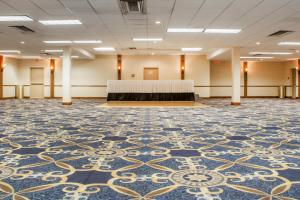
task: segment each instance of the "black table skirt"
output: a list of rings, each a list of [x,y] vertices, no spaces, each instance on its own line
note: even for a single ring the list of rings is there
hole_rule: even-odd
[[[107,101],[195,101],[195,94],[193,93],[108,93]]]

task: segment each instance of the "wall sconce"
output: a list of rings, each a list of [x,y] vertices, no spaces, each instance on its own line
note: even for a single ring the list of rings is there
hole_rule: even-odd
[[[118,69],[119,70],[121,70],[121,66],[119,64]]]
[[[245,68],[245,72],[248,72],[248,68]]]
[[[6,64],[3,64],[2,69],[5,69],[6,68]]]
[[[181,68],[182,71],[185,69],[183,65]]]

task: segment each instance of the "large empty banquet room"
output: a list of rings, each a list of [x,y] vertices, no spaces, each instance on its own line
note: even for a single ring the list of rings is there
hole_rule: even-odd
[[[300,200],[300,0],[0,0],[0,200]]]

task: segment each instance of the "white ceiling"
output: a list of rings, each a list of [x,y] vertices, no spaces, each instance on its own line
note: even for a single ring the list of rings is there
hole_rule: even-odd
[[[287,51],[298,47],[283,47],[276,44],[281,41],[300,41],[300,0],[147,0],[147,15],[122,15],[117,0],[0,0],[0,15],[27,15],[35,20],[31,22],[0,22],[0,49],[14,49],[21,50],[23,55],[38,55],[42,49],[56,49],[62,46],[45,44],[43,40],[102,40],[104,44],[79,46],[95,54],[92,47],[107,46],[112,46],[118,49],[116,53],[127,54],[149,54],[153,52],[157,54],[180,54],[180,47],[203,47],[201,54],[210,54],[219,48],[228,48],[236,46],[242,47],[242,55],[247,56],[250,51]],[[236,34],[178,33],[166,33],[167,27],[178,28],[237,28],[242,29],[242,33]],[[50,20],[52,19],[79,19],[83,25],[63,26],[45,26],[39,23],[38,20]],[[131,41],[133,37],[162,37],[164,40],[155,44],[150,42],[139,43]],[[296,31],[288,36],[276,38],[268,38],[267,35],[282,29]],[[8,27],[12,25],[24,25],[34,30],[33,34],[24,34],[19,31]],[[276,57],[281,59],[300,57],[296,52],[294,55]],[[136,47],[138,50],[129,50],[128,47]],[[155,24],[156,20],[161,21],[160,25]],[[257,46],[256,41],[261,41],[261,45]],[[220,59],[224,59],[229,56],[221,56]],[[23,46],[20,41],[26,41]]]

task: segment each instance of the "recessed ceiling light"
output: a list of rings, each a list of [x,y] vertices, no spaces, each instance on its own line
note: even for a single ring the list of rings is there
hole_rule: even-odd
[[[149,41],[154,42],[158,42],[164,40],[161,38],[133,38],[133,41],[140,42],[145,42]]]
[[[39,22],[44,25],[78,25],[83,24],[78,20],[40,20]]]
[[[71,58],[75,58],[75,59],[80,57],[78,56],[71,56]],[[63,56],[59,56],[62,58],[63,58]]]
[[[60,53],[64,51],[59,49],[54,49],[52,50],[44,50],[45,53]]]
[[[272,59],[275,57],[268,57],[254,56],[249,57],[247,56],[243,56],[239,58],[244,59]]]
[[[256,45],[260,45],[261,43],[260,42],[256,42]]]
[[[289,52],[252,52],[248,53],[251,55],[255,55],[259,54],[264,55],[290,55],[293,53]]]
[[[72,42],[75,42],[73,43],[80,44],[99,44],[103,42],[99,40],[77,40]]]
[[[104,51],[115,51],[115,48],[111,47],[97,47],[99,48],[94,48],[95,51],[101,51],[99,52]]]
[[[155,24],[161,24],[161,22],[160,21],[156,21]]]
[[[277,44],[280,45],[289,45],[287,46],[293,45],[297,46],[300,45],[300,42],[281,42]]]
[[[17,21],[32,21],[34,20],[29,17],[24,15],[19,15],[21,16],[0,16],[0,21],[3,22],[8,21],[6,22]]]
[[[41,56],[22,56],[23,59],[42,59]]]
[[[222,33],[235,34],[241,32],[241,29],[205,29],[205,31],[203,32],[208,33]]]
[[[168,27],[167,32],[174,33],[198,33],[203,32],[204,29],[202,28],[169,28]]]
[[[0,53],[15,53],[19,54],[22,52],[18,50],[0,50]]]
[[[62,41],[44,41],[44,43],[51,44],[68,44],[72,43],[72,41],[66,40]]]
[[[23,41],[21,41],[20,44],[25,44],[25,42]]]
[[[202,48],[181,48],[181,51],[190,52],[198,52],[202,50]]]

